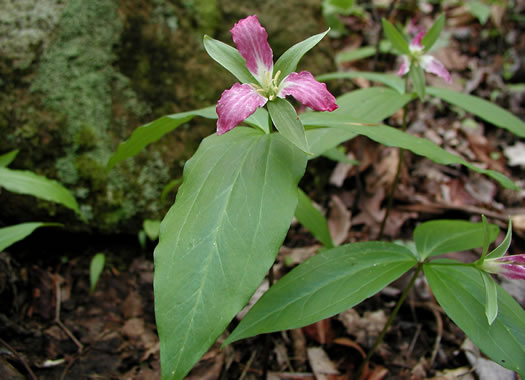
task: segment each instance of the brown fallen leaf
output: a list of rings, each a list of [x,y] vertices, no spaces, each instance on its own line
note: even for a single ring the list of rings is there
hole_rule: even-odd
[[[342,244],[346,239],[352,224],[351,219],[352,214],[346,207],[341,199],[336,195],[332,195],[330,204],[331,208],[327,223],[329,228],[330,233],[335,246]]]
[[[337,369],[335,365],[330,359],[324,350],[320,347],[312,347],[308,349],[308,355],[309,363],[315,375],[316,380],[327,380],[329,379],[328,375],[339,375],[339,371]]]

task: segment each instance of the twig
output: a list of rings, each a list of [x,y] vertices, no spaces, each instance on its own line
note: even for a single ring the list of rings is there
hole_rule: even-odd
[[[11,346],[5,341],[1,338],[0,339],[0,343],[2,343],[12,354],[16,356],[16,357],[19,361],[24,367],[27,371],[32,379],[34,380],[38,380],[36,376],[30,367],[22,356]]]
[[[422,269],[422,265],[420,263],[416,269],[408,285],[403,292],[395,307],[376,341],[361,364],[357,372],[357,379],[360,378],[364,368],[368,365],[368,363],[378,347],[382,343],[383,339],[391,325],[399,310],[401,306],[404,302],[415,282],[418,276]]]
[[[239,380],[243,380],[249,370],[254,359],[256,355],[257,351],[255,350],[254,350],[243,371],[242,372],[240,378],[239,376]]]
[[[56,273],[53,278],[55,287],[56,302],[55,311],[55,322],[66,334],[76,345],[80,353],[83,351],[84,346],[62,322],[60,318],[61,300],[60,286],[58,278]]]

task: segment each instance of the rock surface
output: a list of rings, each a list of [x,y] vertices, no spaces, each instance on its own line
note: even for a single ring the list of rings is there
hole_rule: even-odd
[[[0,118],[0,154],[13,149],[22,150],[10,167],[18,169],[28,169],[58,180],[71,190],[78,200],[87,223],[83,223],[68,211],[56,205],[4,192],[0,193],[1,224],[11,224],[29,220],[69,220],[68,227],[73,230],[93,229],[103,232],[138,231],[144,218],[160,219],[172,203],[173,195],[161,203],[160,195],[164,186],[172,179],[180,177],[185,160],[190,157],[202,138],[214,131],[214,122],[199,119],[179,128],[135,157],[120,164],[107,174],[105,164],[120,142],[124,141],[136,127],[161,116],[214,104],[223,90],[231,86],[235,79],[207,55],[202,46],[202,35],[207,34],[232,45],[229,30],[237,20],[256,13],[267,30],[276,58],[296,42],[325,29],[320,23],[320,6],[317,1],[287,1],[269,0],[264,2],[189,0],[182,1],[158,0],[0,0]],[[306,56],[300,69],[306,68],[316,74],[331,70],[333,66],[328,42],[324,41]]]

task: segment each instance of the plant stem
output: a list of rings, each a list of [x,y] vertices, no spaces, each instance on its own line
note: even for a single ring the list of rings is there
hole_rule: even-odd
[[[389,216],[393,201],[393,198],[399,181],[400,173],[402,169],[405,149],[400,147],[399,152],[399,159],[394,180],[391,188],[388,197],[387,205],[385,214],[381,223],[380,229],[377,240],[381,240],[382,239],[386,222]],[[408,103],[403,107],[402,131],[406,132],[407,127],[407,123],[406,119],[407,117]],[[405,92],[408,87],[408,76],[405,80]]]
[[[419,263],[408,285],[403,292],[396,305],[379,336],[373,346],[370,350],[358,369],[356,379],[360,378],[363,370],[380,344],[382,343],[383,339],[391,325],[399,310],[401,306],[404,302],[415,282],[422,268],[422,263]]]

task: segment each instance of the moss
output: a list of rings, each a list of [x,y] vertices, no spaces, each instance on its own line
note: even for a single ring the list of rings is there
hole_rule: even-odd
[[[38,57],[41,50],[47,47],[49,40],[49,36],[53,31],[58,21],[65,2],[62,0],[17,0],[15,1],[4,1],[1,6],[0,19],[0,66],[3,72],[14,70],[26,70]]]
[[[220,25],[221,16],[217,0],[184,0],[183,3],[196,23],[198,32],[201,34],[213,35]]]
[[[75,165],[80,179],[89,184],[89,188],[94,191],[99,191],[103,190],[106,184],[106,180],[107,174],[104,166],[100,165],[94,157],[88,153],[80,155],[75,158]]]

